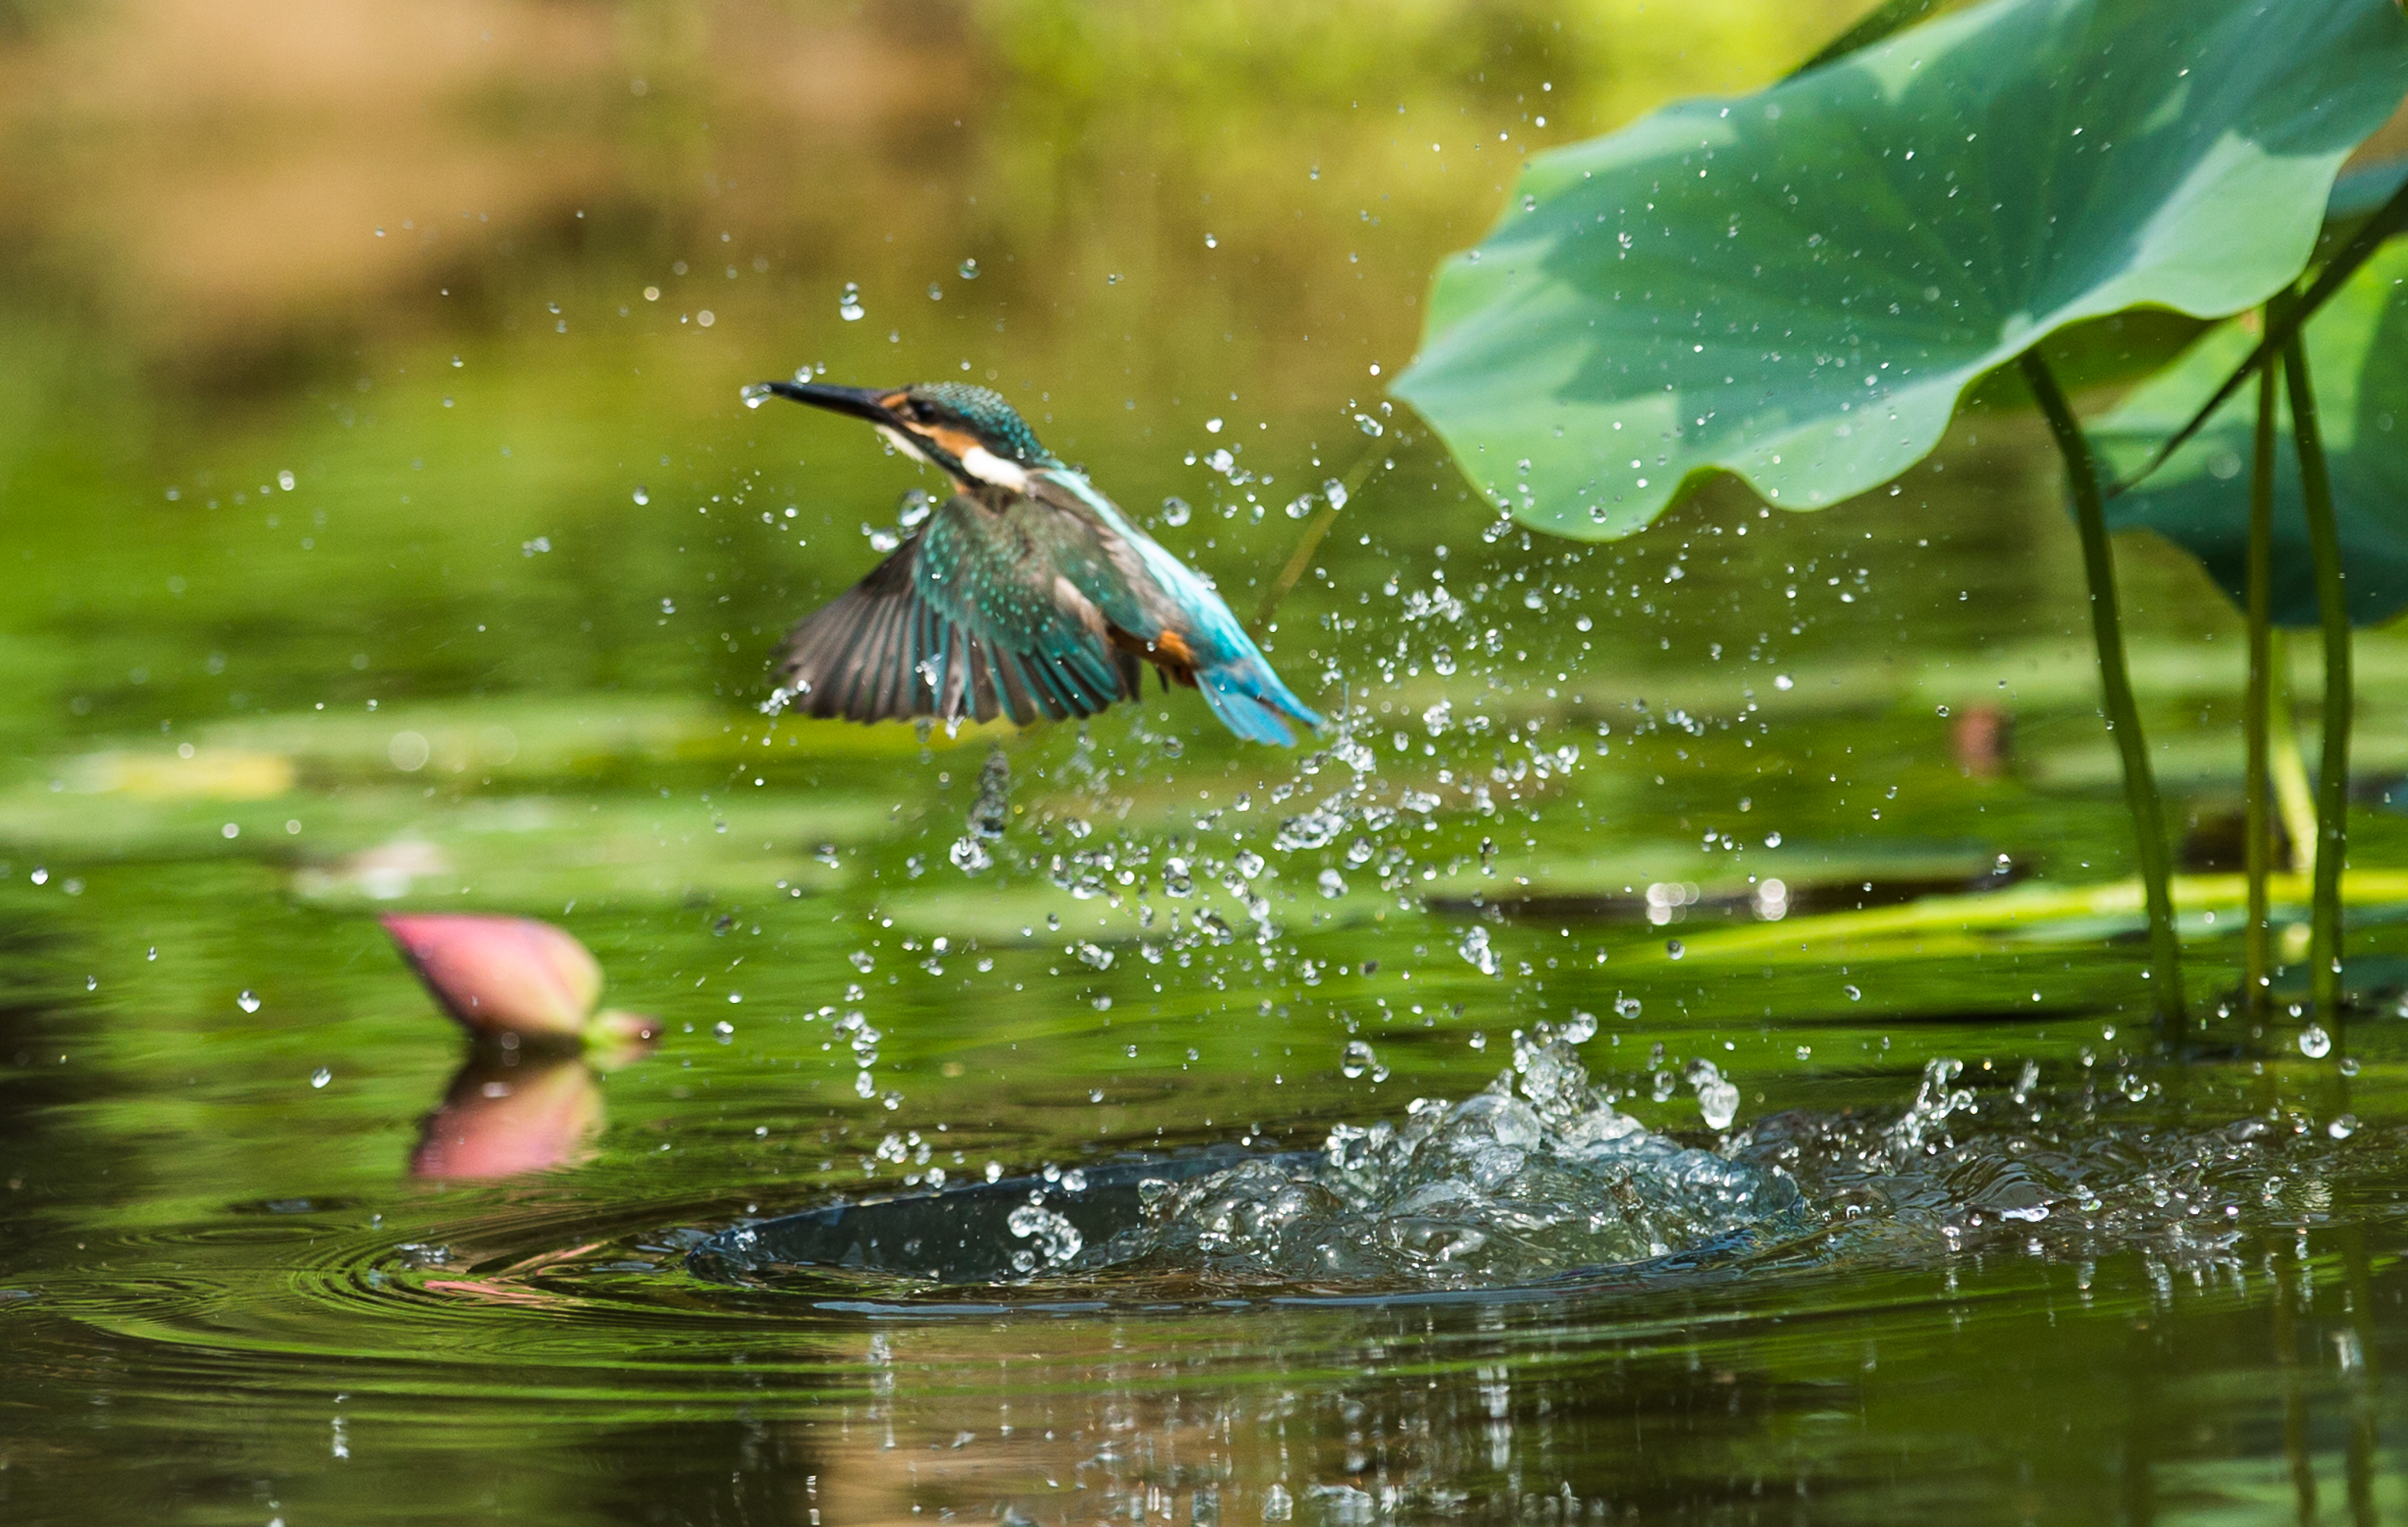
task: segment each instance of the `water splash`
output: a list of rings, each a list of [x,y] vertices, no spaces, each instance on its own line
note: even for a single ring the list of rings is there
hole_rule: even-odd
[[[1456,1288],[1530,1281],[1589,1266],[1645,1260],[1737,1231],[1777,1234],[1809,1226],[1787,1176],[1728,1160],[1648,1131],[1594,1087],[1571,1043],[1541,1024],[1535,1036],[1515,1035],[1515,1066],[1467,1100],[1416,1099],[1402,1124],[1337,1125],[1319,1155],[1258,1158],[1189,1182],[1148,1184],[1144,1223],[1096,1249],[1087,1264],[1198,1267],[1210,1277],[1244,1281],[1374,1282]]]
[[[990,845],[1001,839],[1009,823],[1010,776],[1009,760],[999,748],[990,751],[981,770],[975,798],[966,816],[966,833],[950,848],[949,858],[965,874],[975,875],[992,866],[994,861]]]

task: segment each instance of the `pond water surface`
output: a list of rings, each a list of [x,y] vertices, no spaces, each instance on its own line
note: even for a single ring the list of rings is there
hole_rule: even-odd
[[[1577,548],[1497,522],[1382,385],[1411,358],[1426,272],[1492,220],[1524,152],[1606,130],[1670,93],[1755,85],[1837,30],[1847,7],[1725,7],[1681,23],[1627,6],[1572,26],[1487,7],[1290,16],[1245,4],[1150,27],[1071,6],[897,14],[738,6],[339,13],[300,40],[248,11],[200,38],[164,6],[11,21],[0,295],[0,1506],[12,1522],[2373,1520],[2405,1514],[2408,853],[2408,640],[2362,639],[2352,978],[2367,1000],[2340,1035],[2221,1017],[2239,969],[2237,890],[2186,906],[2196,1034],[2178,1055],[2152,1033],[2128,845],[2054,462],[2028,416],[1975,410],[1926,467],[1856,504],[1790,515],[1717,489],[1627,544]],[[810,364],[841,381],[986,380],[1249,613],[1334,480],[1368,469],[1266,646],[1333,728],[1290,753],[1233,744],[1188,693],[1028,734],[860,729],[762,715],[778,635],[872,565],[924,477],[846,421],[740,405],[739,385]],[[375,920],[394,909],[530,914],[574,932],[662,1042],[625,1065],[463,1048]],[[2215,872],[2239,795],[2239,623],[2174,552],[2120,542],[2141,696],[2191,868]]]

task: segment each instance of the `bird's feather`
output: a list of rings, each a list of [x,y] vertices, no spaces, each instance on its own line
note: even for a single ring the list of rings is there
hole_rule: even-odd
[[[946,721],[1004,717],[1016,723],[1091,715],[1140,692],[1137,658],[1113,647],[1100,613],[1060,577],[1056,557],[1020,516],[961,495],[944,504],[869,576],[794,629],[780,668],[781,687],[792,707],[806,715],[869,721],[925,716]]]
[[[1123,512],[1075,471],[1054,467],[1030,473],[1028,493],[1054,513],[1055,537],[1070,554],[1063,557],[1064,574],[1117,627],[1152,653],[1176,653],[1175,663],[1153,659],[1200,688],[1216,716],[1241,737],[1286,746],[1294,741],[1283,716],[1317,727],[1322,720],[1289,691],[1212,587],[1126,519]]]

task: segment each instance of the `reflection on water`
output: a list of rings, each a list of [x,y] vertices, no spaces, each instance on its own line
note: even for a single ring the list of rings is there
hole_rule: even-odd
[[[62,1413],[17,1434],[76,1457],[94,1435],[175,1424],[167,1455],[281,1457],[278,1510],[343,1512],[392,1487],[476,1511],[476,1490],[515,1491],[564,1517],[673,1500],[666,1519],[901,1520],[950,1512],[993,1520],[1392,1520],[1455,1509],[1477,1519],[1716,1518],[1735,1500],[1854,1519],[1939,1498],[1976,1520],[2086,1515],[2103,1498],[2143,1520],[2312,1494],[2397,1506],[2381,1376],[2399,1354],[2383,1313],[2405,1295],[2390,1212],[2401,1143],[2280,1126],[2246,1111],[2246,1078],[2186,1098],[1935,1064],[1908,1108],[1789,1111],[1733,1137],[1734,1156],[1795,1176],[1813,1236],[1484,1293],[1326,1297],[1125,1274],[948,1292],[778,1279],[714,1290],[681,1270],[707,1228],[745,1205],[573,1203],[555,1193],[422,1204],[395,1223],[337,1197],[233,1205],[177,1228],[94,1246],[105,1264],[139,1251],[148,1275],[53,1267],[10,1317],[20,1393],[59,1393],[94,1342],[142,1361],[148,1378],[100,1382],[109,1429]],[[512,1427],[525,1440],[454,1486],[414,1482],[457,1424]],[[196,1399],[227,1380],[244,1385],[260,1438]]]
[[[2372,1012],[2312,1063],[2286,1021],[2179,1068],[2154,1052],[2131,916],[2102,894],[2128,855],[2053,461],[2028,419],[1978,412],[1893,493],[1806,516],[1713,492],[1628,544],[1574,549],[1494,523],[1380,382],[1408,359],[1432,264],[1484,229],[1525,152],[1605,129],[1666,93],[1751,85],[1809,52],[1858,6],[1324,7],[436,5],[11,7],[0,0],[0,1512],[12,1521],[776,1521],[1945,1520],[2365,1520],[2401,1515],[2400,1029]],[[1240,751],[1175,703],[1028,733],[774,724],[755,711],[780,633],[871,566],[915,469],[836,422],[762,431],[734,387],[809,363],[863,380],[946,376],[992,385],[1247,612],[1329,494],[1374,452],[1265,645],[1336,731],[1297,755]],[[375,920],[395,911],[541,917],[587,945],[661,1041],[640,1065],[452,1049]],[[2158,775],[2201,840],[2240,792],[2238,627],[2196,573],[2141,540],[2119,548]],[[1032,1256],[1002,1289],[799,1270],[720,1281],[688,1270],[698,1246],[776,1218],[985,1183],[1048,1184],[982,1244]],[[2408,863],[2408,646],[2363,640],[2352,877]],[[1159,1194],[1125,1263],[1046,1220],[1127,1160],[1256,1163]],[[2375,894],[2352,930],[2371,986],[2396,991],[2405,923]],[[2237,921],[2187,919],[2200,990],[2230,984]],[[2016,880],[1979,925],[1889,904]],[[1585,1015],[1582,1083],[1537,1063]]]
[[[604,1102],[592,1072],[581,1060],[517,1055],[507,1051],[494,1056],[480,1055],[462,1065],[437,1109],[426,1119],[420,1142],[408,1160],[410,1176],[423,1178],[478,1178],[503,1177],[561,1166],[576,1160],[604,1125]]]

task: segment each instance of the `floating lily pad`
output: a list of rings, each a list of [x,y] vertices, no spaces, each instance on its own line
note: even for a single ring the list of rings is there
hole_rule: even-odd
[[[1967,386],[2061,327],[2139,306],[2218,317],[2258,303],[2301,269],[2320,228],[2336,169],[2408,89],[2408,22],[2391,0],[2202,0],[2177,7],[2152,0],[1996,0],[1740,99],[1688,101],[1600,139],[1534,161],[1488,241],[1445,264],[1436,283],[1422,355],[1396,389],[1436,426],[1471,477],[1527,523],[1563,535],[1605,539],[1634,532],[1718,473],[1734,473],[1776,505],[1805,509],[1831,504],[1892,478],[1933,449]]]
[[[2395,242],[2378,252],[2310,319],[2304,339],[2332,481],[2349,610],[2356,624],[2375,624],[2408,607],[2408,243]],[[2151,528],[2195,554],[2237,605],[2245,605],[2246,549],[2256,388],[2244,388],[2159,470],[2109,507],[2111,525]],[[2117,477],[2137,469],[2249,354],[2257,335],[2236,321],[2208,333],[2170,369],[2145,385],[2094,431],[2094,441]],[[2319,617],[2287,403],[2279,393],[2271,613],[2278,625],[2314,626]]]

